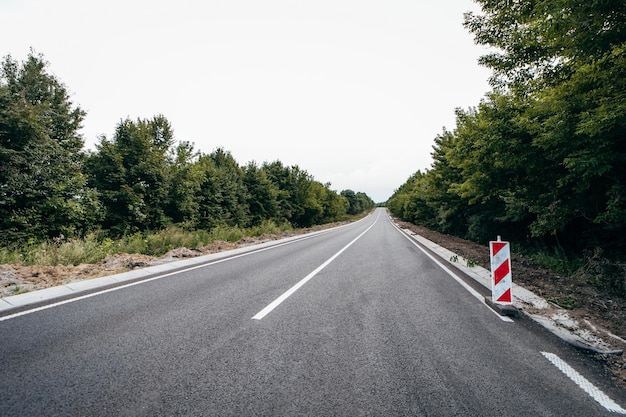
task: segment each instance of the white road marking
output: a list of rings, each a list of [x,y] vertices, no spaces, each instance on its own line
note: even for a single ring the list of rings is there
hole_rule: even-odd
[[[298,239],[278,244],[229,257],[220,259],[207,263],[198,265],[183,269],[149,278],[143,279],[126,284],[76,297],[61,301],[26,310],[0,317],[0,322],[44,310],[56,307],[100,295],[119,290],[146,283],[163,278],[205,267],[229,261],[246,256],[273,249],[318,236],[329,232],[334,229],[330,229],[319,234],[308,236]]]
[[[392,224],[397,231],[414,245],[427,256],[444,271],[468,291],[471,295],[475,297],[500,319],[505,322],[514,322],[510,317],[501,315],[488,306],[485,301],[483,296],[475,290],[448,268],[420,246],[417,242],[399,229],[392,223]]]
[[[255,315],[251,319],[259,320],[263,319],[268,314],[294,293],[316,275],[340,255],[374,226],[380,217],[380,213],[374,222],[374,223],[358,236],[330,258],[305,277],[276,299]]]
[[[546,352],[541,352],[541,354],[559,369],[597,402],[610,412],[626,415],[626,410],[616,403],[604,393],[570,366],[558,356],[554,354]]]

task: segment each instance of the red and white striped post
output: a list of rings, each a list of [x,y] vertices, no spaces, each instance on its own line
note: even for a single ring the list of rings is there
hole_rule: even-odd
[[[496,241],[490,241],[490,253],[492,277],[492,299],[494,303],[508,305],[512,304],[512,283],[510,251],[509,242],[502,242],[499,235]]]

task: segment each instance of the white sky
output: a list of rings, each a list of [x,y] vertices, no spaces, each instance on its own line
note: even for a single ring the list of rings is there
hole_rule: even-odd
[[[176,0],[110,0],[97,2],[81,0],[0,0],[0,55],[23,61],[32,47],[50,62],[49,70],[71,90],[73,101],[87,111],[82,133],[88,148],[93,148],[101,134],[111,137],[120,119],[150,118],[162,113],[173,125],[176,139],[194,142],[196,148],[208,154],[219,146],[231,152],[240,164],[279,160],[286,165],[297,165],[337,191],[348,189],[365,192],[376,201],[385,201],[413,172],[430,167],[434,136],[455,126],[454,108],[475,106],[489,89],[487,81],[490,72],[476,63],[486,50],[473,44],[473,36],[462,27],[463,12],[480,9],[470,0]]]

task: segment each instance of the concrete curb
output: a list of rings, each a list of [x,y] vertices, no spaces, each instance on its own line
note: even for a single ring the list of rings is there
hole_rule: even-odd
[[[568,311],[553,304],[523,287],[513,283],[512,293],[514,310],[509,307],[497,305],[486,297],[485,302],[492,308],[501,314],[515,317],[520,312],[542,326],[565,342],[579,349],[601,354],[613,354],[622,353],[626,344],[626,340],[598,328],[589,323],[581,323],[571,317]],[[397,225],[399,229],[436,254],[446,262],[455,267],[491,292],[491,274],[489,270],[476,265],[472,265],[471,260],[467,260],[408,229],[404,229]],[[513,269],[513,280],[515,280],[515,273]]]

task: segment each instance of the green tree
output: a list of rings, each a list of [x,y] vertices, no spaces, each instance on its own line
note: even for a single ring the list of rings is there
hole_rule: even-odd
[[[348,205],[347,214],[352,215],[358,214],[364,210],[361,206],[361,202],[358,199],[356,193],[352,190],[348,189],[341,191],[341,195],[348,201]]]
[[[341,195],[346,198],[349,204],[347,211],[347,214],[354,215],[359,214],[365,211],[369,210],[375,206],[375,204],[367,194],[360,192],[355,192],[352,190],[349,189],[341,191]]]
[[[90,185],[98,190],[105,212],[103,227],[117,235],[149,230],[158,230],[171,222],[165,212],[167,205],[171,182],[168,157],[170,149],[174,142],[173,132],[169,123],[164,116],[157,116],[152,119],[124,120],[119,123],[112,141],[102,136],[96,152],[90,156],[87,166],[90,177]]]
[[[512,87],[521,91],[540,89],[547,85],[557,85],[572,74],[581,63],[594,62],[612,53],[623,45],[626,35],[626,3],[619,1],[592,0],[586,1],[554,0],[505,2],[498,0],[477,0],[483,10],[480,14],[466,13],[464,26],[473,33],[478,44],[489,46],[498,50],[480,58],[480,62],[494,70],[493,81],[495,85]]]
[[[335,221],[344,217],[349,207],[349,203],[345,196],[341,195],[330,189],[331,184],[322,184],[306,171],[297,166],[286,167],[279,160],[271,163],[265,163],[261,168],[267,173],[267,177],[277,188],[277,214],[279,218],[289,221],[293,226],[307,227],[325,222]]]
[[[266,173],[267,178],[274,184],[277,189],[277,194],[276,198],[277,204],[277,216],[280,221],[287,221],[293,224],[294,214],[297,211],[295,198],[296,192],[296,184],[291,167],[285,167],[281,161],[275,161],[270,163],[265,162],[262,166],[262,170]]]
[[[292,196],[293,205],[295,209],[292,219],[292,224],[301,227],[309,227],[315,224],[319,224],[323,218],[323,202],[325,198],[325,189],[323,185],[315,181],[313,176],[306,171],[296,166],[291,166],[291,177],[295,187],[295,192]]]
[[[456,169],[458,174],[458,181],[450,184],[449,192],[456,195],[466,202],[465,213],[467,229],[464,237],[484,243],[506,230],[510,238],[524,238],[529,223],[535,219],[537,214],[527,203],[524,211],[518,203],[522,201],[535,201],[542,192],[551,187],[540,152],[532,146],[532,137],[523,122],[528,106],[510,95],[494,94],[489,95],[477,108],[466,112],[457,109],[457,126],[454,132],[454,146],[447,155],[447,163]]]
[[[495,47],[500,50],[482,58],[482,62],[494,70],[493,82],[496,86],[507,87],[516,97],[532,100],[523,121],[532,136],[533,155],[540,154],[539,163],[530,159],[525,162],[540,168],[544,182],[540,193],[533,193],[535,198],[517,198],[517,207],[524,203],[538,217],[530,227],[534,236],[561,235],[563,240],[582,243],[582,247],[613,241],[612,247],[623,253],[626,212],[625,183],[626,146],[623,139],[626,125],[626,58],[626,3],[596,0],[587,2],[555,0],[509,3],[489,0],[479,0],[484,14],[467,14],[465,23],[479,44]]]
[[[248,198],[247,202],[250,212],[250,225],[260,225],[264,220],[277,219],[278,215],[278,199],[279,192],[278,187],[269,179],[265,170],[261,168],[254,162],[250,162],[244,169],[243,182],[247,190],[247,194]]]
[[[467,210],[468,200],[458,194],[451,192],[453,186],[462,182],[462,172],[460,168],[451,163],[450,155],[459,151],[457,147],[458,139],[455,134],[446,130],[435,138],[434,152],[432,153],[433,161],[432,169],[428,174],[428,193],[426,197],[428,203],[437,213],[434,224],[438,231],[459,236],[466,236],[468,215]]]
[[[376,204],[366,193],[360,192],[356,192],[357,200],[360,202],[360,206],[362,210],[362,212],[369,210],[370,210],[376,206]]]
[[[168,178],[169,176],[171,183],[165,209],[165,215],[175,223],[179,224],[188,229],[194,229],[200,224],[200,213],[201,203],[200,199],[201,185],[204,175],[201,164],[198,161],[200,155],[194,148],[192,143],[183,141],[177,145],[169,159],[170,159]]]
[[[390,198],[386,205],[392,214],[398,217],[411,222],[435,229],[438,229],[437,222],[437,211],[431,206],[438,206],[431,198],[429,192],[429,182],[432,176],[431,171],[423,173],[419,170],[409,177],[405,183],[398,188]]]
[[[243,178],[245,174],[230,152],[220,148],[208,155],[201,155],[199,159],[200,168],[203,173],[200,188],[200,227],[210,229],[218,225],[239,226],[244,227],[250,223],[250,213],[248,204],[249,196]]]
[[[90,228],[97,219],[99,211],[94,192],[86,186],[86,179],[82,172],[83,156],[82,152],[83,140],[79,132],[85,113],[80,107],[73,105],[66,87],[55,77],[47,72],[48,64],[43,57],[31,51],[26,61],[19,63],[8,56],[3,59],[0,75],[0,219],[1,241],[5,243],[26,240],[32,238],[44,239],[61,235],[74,236]]]
[[[336,192],[330,189],[331,184],[327,182],[324,186],[326,190],[326,198],[323,203],[323,207],[325,218],[327,222],[337,221],[343,218],[347,214],[349,206],[349,202],[343,195]]]

